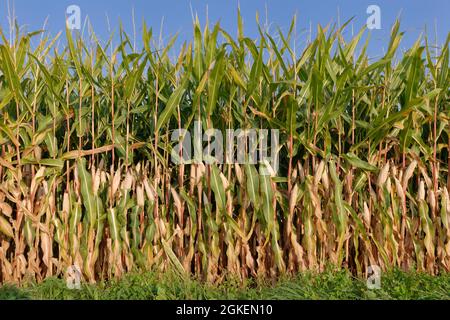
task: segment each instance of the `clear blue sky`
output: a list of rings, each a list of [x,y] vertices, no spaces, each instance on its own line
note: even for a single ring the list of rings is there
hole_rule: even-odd
[[[147,24],[153,27],[154,33],[159,34],[161,22],[164,16],[163,35],[166,39],[178,32],[180,41],[190,40],[192,33],[192,22],[191,9],[198,14],[200,21],[204,24],[208,12],[210,22],[220,21],[222,26],[229,32],[234,35],[237,29],[237,7],[239,2],[244,21],[245,31],[248,36],[254,37],[258,35],[255,19],[255,13],[259,12],[261,22],[268,20],[274,31],[276,26],[286,30],[294,13],[298,13],[298,29],[299,41],[305,41],[307,36],[305,32],[311,23],[314,30],[318,23],[325,25],[330,22],[337,22],[338,11],[342,22],[355,15],[354,25],[355,31],[359,30],[368,17],[366,10],[368,5],[375,4],[381,8],[381,16],[382,30],[372,30],[373,42],[369,52],[374,56],[380,55],[388,42],[390,28],[396,17],[401,15],[401,29],[407,32],[402,47],[406,48],[412,44],[427,25],[429,35],[434,40],[436,22],[439,43],[442,44],[450,30],[450,0],[240,0],[128,0],[10,0],[15,9],[15,14],[20,25],[26,25],[29,31],[41,28],[48,16],[47,30],[54,34],[64,29],[65,12],[68,5],[75,4],[81,8],[82,19],[88,16],[98,36],[103,39],[107,39],[108,29],[106,14],[108,15],[113,28],[117,28],[117,22],[121,19],[126,30],[132,34],[132,8],[134,8],[138,34],[143,18]],[[3,28],[7,29],[7,0],[0,0],[0,23]]]

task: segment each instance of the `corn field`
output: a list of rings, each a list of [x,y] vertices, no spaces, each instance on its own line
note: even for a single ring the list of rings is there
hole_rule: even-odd
[[[239,15],[237,35],[233,37],[219,26],[202,26],[194,21],[192,42],[185,42],[175,54],[175,36],[163,47],[144,24],[141,31],[142,48],[137,49],[132,38],[120,28],[120,43],[98,41],[93,30],[83,37],[68,30],[54,37],[41,32],[26,33],[17,28],[11,37],[0,31],[0,282],[41,281],[50,276],[64,276],[69,266],[78,265],[86,282],[117,277],[131,271],[174,269],[183,274],[190,274],[210,282],[219,282],[230,273],[240,279],[276,276],[308,270],[322,271],[329,265],[345,268],[358,275],[364,275],[369,267],[412,269],[434,274],[450,271],[450,156],[449,35],[444,46],[438,47],[423,36],[407,51],[400,50],[402,35],[398,21],[393,25],[389,43],[382,58],[370,59],[367,52],[370,41],[364,29],[346,41],[343,34],[348,26],[317,28],[317,36],[306,43],[295,44],[296,22],[295,17],[288,30],[270,34],[260,26],[258,40],[244,36],[242,19]],[[175,166],[170,159],[174,129],[192,129],[194,121],[201,121],[204,128],[243,128],[276,129],[280,131],[279,172],[275,177],[258,173],[263,164],[182,163]]]

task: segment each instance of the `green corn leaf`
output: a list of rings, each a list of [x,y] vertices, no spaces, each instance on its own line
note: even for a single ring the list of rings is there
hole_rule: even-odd
[[[54,158],[55,157],[57,156],[58,152],[58,142],[56,136],[54,136],[50,133],[52,132],[47,132],[45,139],[45,143],[48,149],[50,157]]]
[[[8,80],[9,84],[14,96],[16,103],[23,103],[27,107],[28,111],[32,113],[32,109],[30,104],[28,100],[24,95],[20,81],[19,77],[19,73],[14,64],[12,56],[10,50],[4,45],[0,45],[0,54],[2,66],[2,71]]]
[[[80,177],[81,188],[81,192],[83,200],[83,204],[88,214],[90,225],[93,226],[95,225],[97,216],[95,201],[93,194],[92,187],[92,179],[91,175],[87,172],[86,167],[86,161],[84,158],[80,158],[77,165],[79,177]]]
[[[185,77],[180,86],[174,90],[174,91],[170,97],[164,109],[158,118],[156,127],[156,131],[159,131],[163,125],[165,125],[170,119],[177,106],[178,106],[185,91],[188,83],[188,77]]]
[[[220,177],[220,172],[218,168],[214,163],[212,166],[211,164],[211,187],[214,193],[216,201],[216,204],[219,210],[222,211],[224,210],[226,205],[225,190],[223,185],[222,180]]]
[[[113,241],[119,240],[120,239],[119,228],[120,228],[116,213],[115,208],[112,208],[108,209],[108,216],[107,214],[108,223],[110,230],[111,237]]]
[[[243,166],[245,167],[247,192],[248,192],[251,203],[252,202],[255,209],[259,208],[259,176],[257,171],[254,165],[246,164]]]
[[[215,109],[219,93],[219,89],[225,72],[224,67],[224,57],[225,51],[221,50],[215,60],[215,63],[210,75],[208,83],[208,91],[207,114],[211,116]]]
[[[273,200],[273,192],[270,175],[261,174],[261,172],[259,176],[260,186],[260,190],[263,201],[262,202],[263,210],[263,214],[265,222],[269,231],[272,231],[274,220],[274,210],[272,202]],[[262,170],[262,168],[259,169]]]
[[[352,166],[358,168],[368,171],[373,172],[377,172],[378,170],[378,168],[359,158],[353,153],[349,152],[349,153],[343,155],[343,158],[349,162]]]
[[[174,266],[178,272],[182,275],[186,274],[183,266],[178,259],[172,249],[169,245],[165,240],[162,240],[163,247],[166,254],[169,258],[170,261]]]

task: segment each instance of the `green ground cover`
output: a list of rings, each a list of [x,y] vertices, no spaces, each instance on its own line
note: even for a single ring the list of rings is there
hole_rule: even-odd
[[[63,279],[50,278],[39,284],[29,283],[21,286],[5,285],[0,288],[0,300],[9,299],[31,299],[74,300],[82,299],[97,300],[103,300],[116,299],[120,300],[137,299],[141,300],[192,299],[242,299],[246,300],[265,299],[284,299],[288,300],[319,299],[450,299],[450,274],[444,274],[437,276],[431,276],[427,274],[394,270],[382,275],[380,289],[368,289],[364,279],[354,277],[346,271],[330,271],[319,274],[305,273],[280,279],[276,282],[267,282],[252,280],[241,283],[229,278],[219,285],[210,285],[194,279],[185,279],[173,273],[166,273],[162,275],[157,273],[129,274],[118,280],[103,282],[94,285],[90,284],[82,284],[80,290],[69,289]]]

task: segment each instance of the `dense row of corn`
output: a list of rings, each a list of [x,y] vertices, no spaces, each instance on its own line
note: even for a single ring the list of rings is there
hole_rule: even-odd
[[[196,21],[193,42],[184,44],[177,56],[169,60],[174,40],[164,47],[154,46],[151,30],[142,27],[142,50],[137,50],[125,32],[120,32],[121,43],[101,45],[93,33],[85,40],[66,31],[67,45],[58,49],[58,37],[16,32],[10,40],[2,34],[0,56],[0,282],[17,282],[64,274],[69,266],[78,265],[87,281],[118,276],[132,270],[176,268],[180,273],[191,273],[213,282],[229,273],[242,278],[253,276],[275,277],[281,273],[323,269],[329,263],[363,275],[369,266],[412,268],[435,274],[450,270],[450,143],[449,58],[448,43],[436,48],[419,39],[407,52],[397,54],[402,35],[397,22],[393,27],[390,42],[384,57],[370,62],[366,52],[368,42],[360,44],[365,31],[344,42],[343,27],[335,30],[317,29],[317,36],[300,50],[295,43],[295,18],[289,31],[272,36],[261,28],[257,42],[244,36],[240,17],[237,39],[218,27],[201,29]],[[204,128],[255,128],[280,130],[280,169],[277,176],[259,175],[259,164],[173,164],[170,159],[172,131],[179,128],[192,129],[195,120],[202,121]]]

